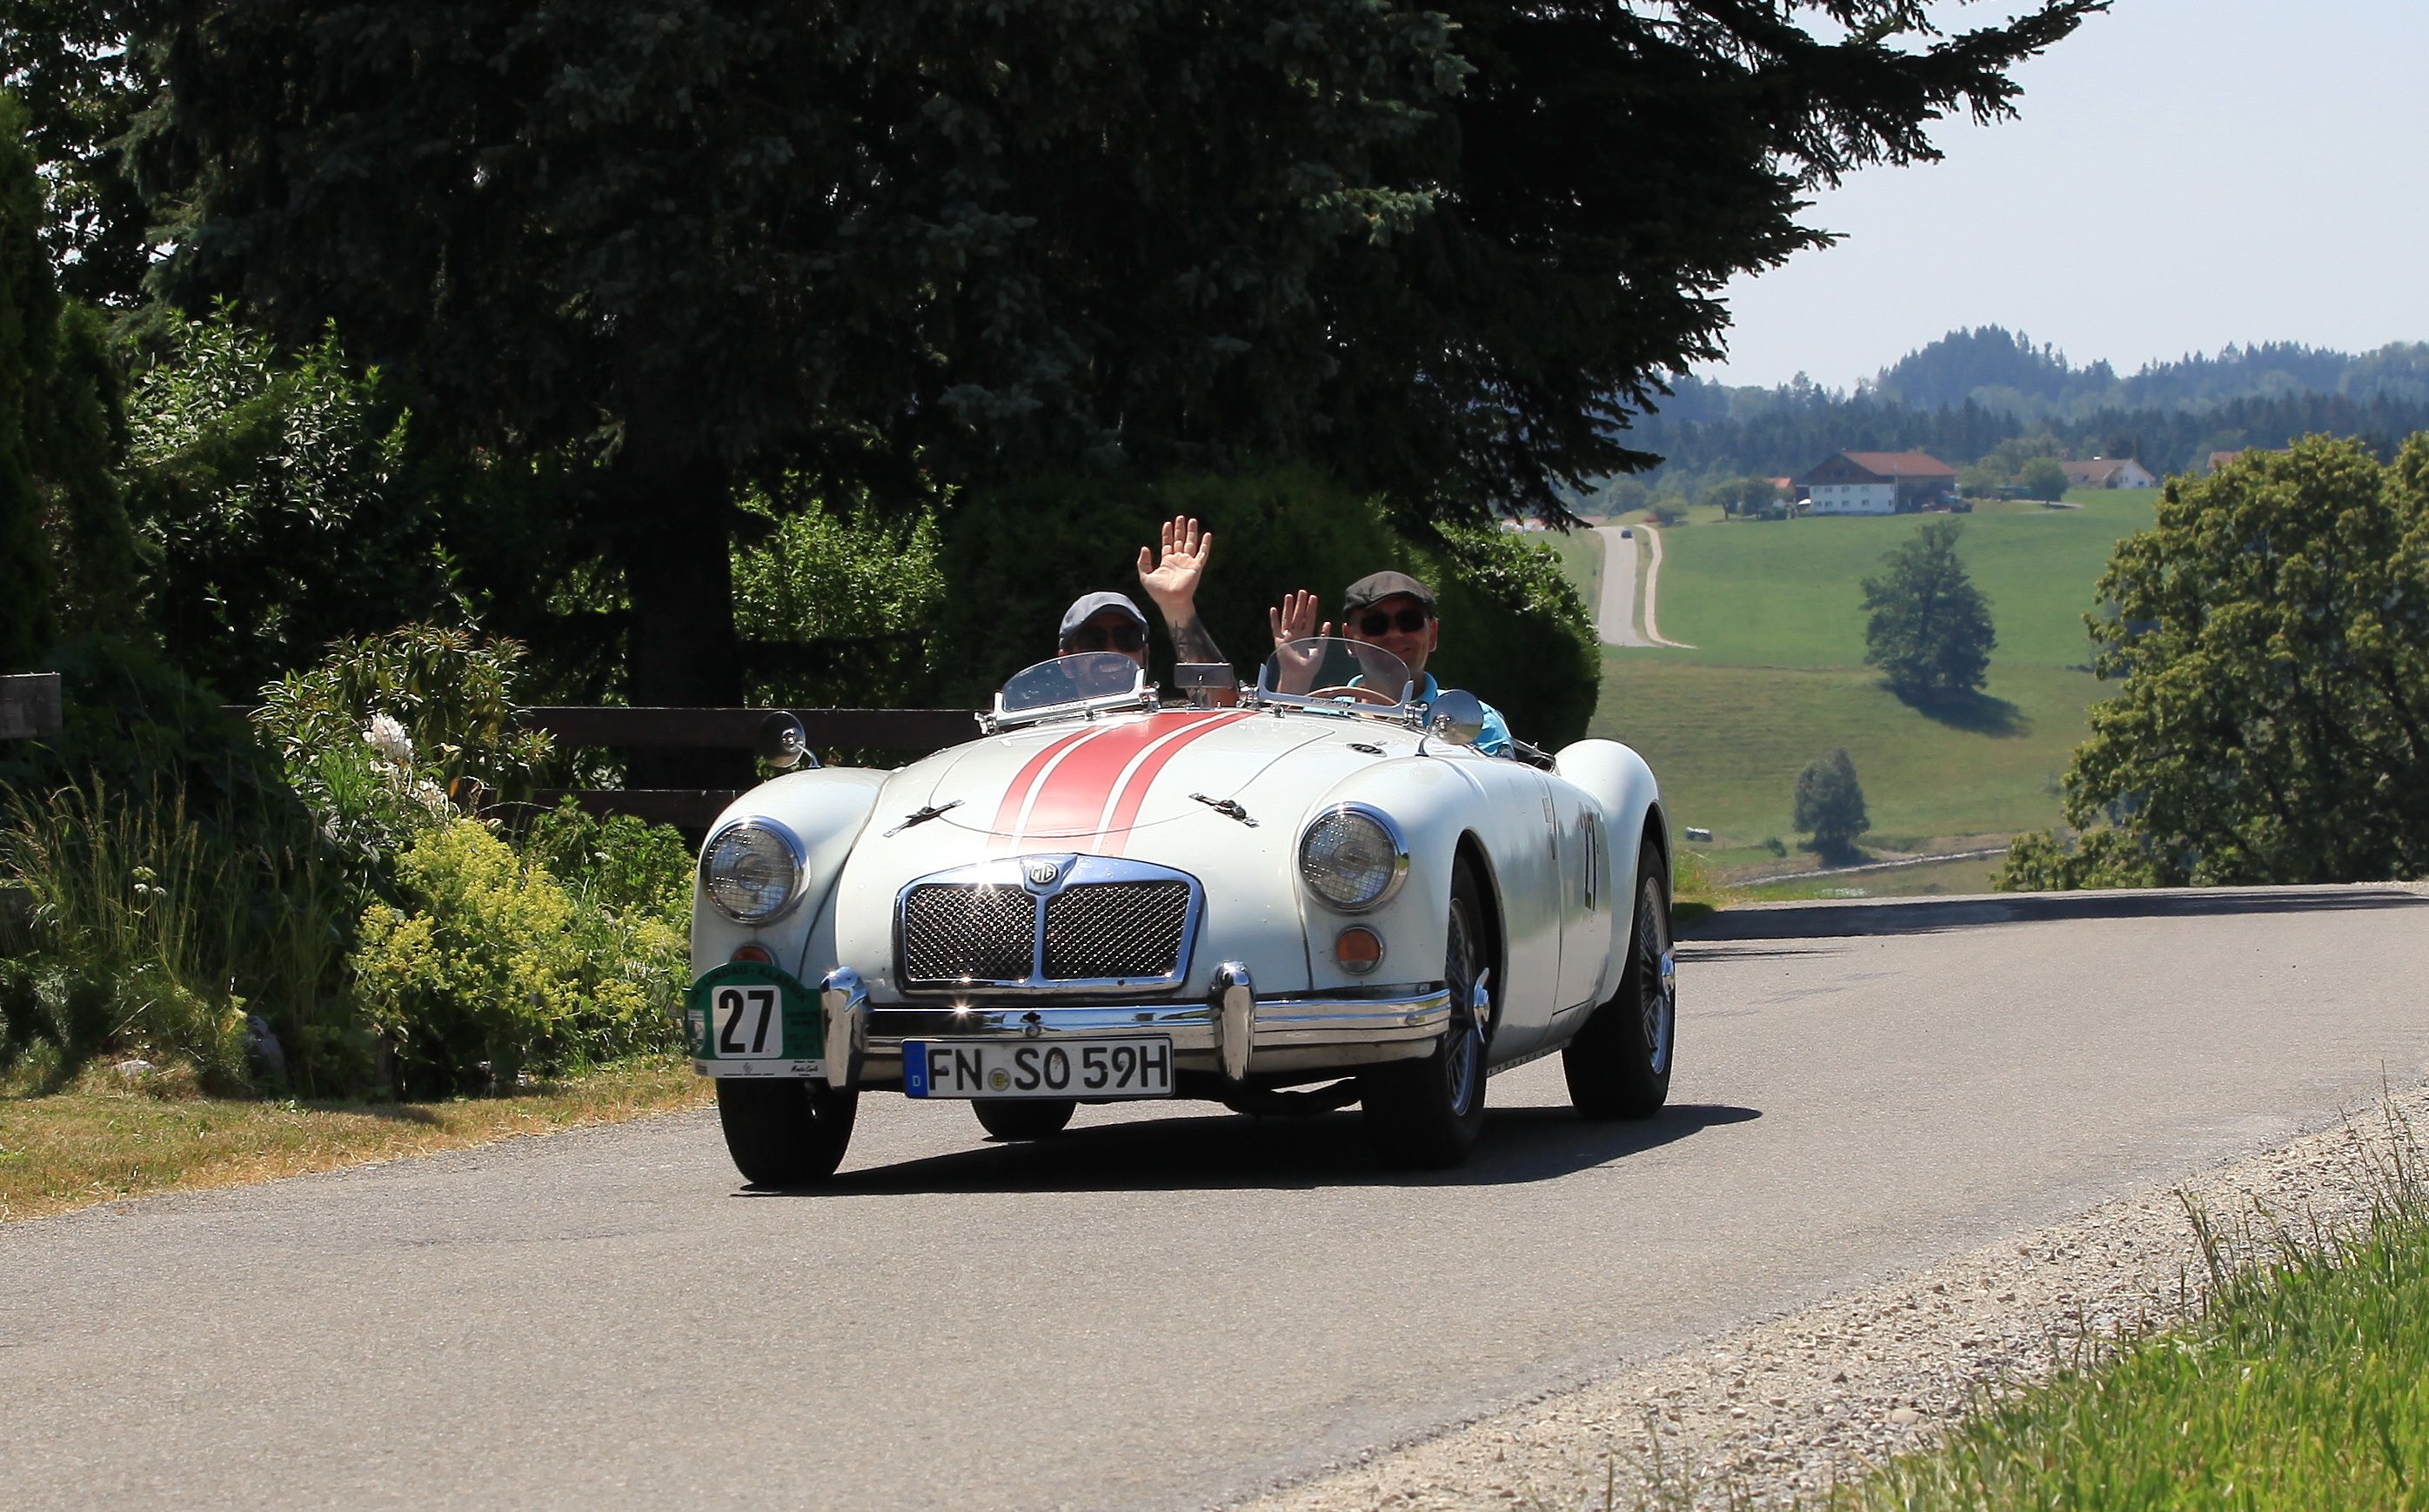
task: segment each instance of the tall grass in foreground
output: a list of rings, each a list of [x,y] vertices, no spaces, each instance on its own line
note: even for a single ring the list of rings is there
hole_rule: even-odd
[[[2391,1111],[2392,1153],[2374,1167],[2370,1224],[2354,1235],[2268,1226],[2224,1237],[2197,1208],[2192,1215],[2210,1265],[2212,1287],[2201,1316],[2184,1327],[2128,1344],[2107,1362],[2061,1375],[1967,1422],[1935,1451],[1903,1460],[1825,1501],[1832,1511],[2230,1507],[2256,1512],[2429,1508],[2429,1203],[2411,1130]]]
[[[0,816],[0,1068],[44,1045],[56,1076],[107,1050],[190,1062],[206,1084],[231,1091],[247,1083],[247,1013],[260,1013],[286,1043],[306,1052],[289,1062],[307,1084],[320,1040],[335,1033],[333,990],[341,975],[350,911],[340,877],[307,850],[227,840],[189,815],[181,794],[129,800],[97,780],[41,797],[15,795]]]

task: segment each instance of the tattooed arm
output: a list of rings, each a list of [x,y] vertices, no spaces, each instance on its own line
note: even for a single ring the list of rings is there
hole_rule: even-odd
[[[1143,547],[1136,561],[1142,587],[1156,605],[1175,647],[1178,662],[1230,664],[1195,610],[1195,597],[1212,549],[1213,532],[1201,530],[1198,520],[1180,516],[1162,526],[1160,550]]]

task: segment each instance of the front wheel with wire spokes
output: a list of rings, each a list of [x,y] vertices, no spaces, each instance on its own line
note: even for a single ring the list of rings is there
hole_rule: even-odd
[[[1665,1104],[1670,1082],[1677,1027],[1677,995],[1669,891],[1661,852],[1649,839],[1639,851],[1636,905],[1618,990],[1599,1007],[1563,1052],[1563,1069],[1573,1103],[1582,1116],[1598,1121],[1651,1117]]]
[[[1444,1168],[1462,1163],[1473,1149],[1483,1121],[1488,1049],[1495,1018],[1490,951],[1481,922],[1485,917],[1470,870],[1462,863],[1454,872],[1446,923],[1445,978],[1451,1004],[1451,1025],[1425,1058],[1383,1064],[1359,1077],[1368,1142],[1384,1164],[1408,1169]]]

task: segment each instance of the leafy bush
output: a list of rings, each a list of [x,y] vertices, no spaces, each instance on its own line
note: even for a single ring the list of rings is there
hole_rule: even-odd
[[[396,881],[405,908],[374,903],[362,916],[354,970],[364,1011],[395,1054],[402,1091],[426,1093],[476,1089],[492,1080],[510,1084],[519,1073],[555,1074],[676,1043],[675,1012],[687,964],[683,933],[647,911],[586,907],[537,860],[522,857],[478,822],[460,819],[426,832],[398,862]]]
[[[123,799],[140,797],[181,802],[189,818],[214,831],[231,835],[297,837],[307,828],[306,813],[282,778],[279,763],[242,718],[226,713],[218,695],[177,670],[153,649],[127,641],[86,633],[64,642],[48,659],[48,668],[60,674],[63,715],[61,731],[48,737],[0,742],[0,786],[21,795],[47,794],[69,786],[102,789]]]
[[[580,902],[617,912],[639,911],[679,929],[688,928],[694,855],[679,831],[669,826],[649,824],[631,815],[592,816],[569,798],[535,821],[521,842],[524,854],[553,874]]]
[[[308,660],[315,649],[338,635],[429,613],[444,597],[439,567],[429,551],[426,503],[398,484],[405,454],[406,418],[375,373],[352,374],[334,334],[289,360],[266,338],[241,328],[223,307],[171,332],[168,360],[139,378],[128,398],[128,507],[157,562],[152,576],[153,611],[184,666],[231,687],[248,687]]]
[[[265,690],[254,720],[284,760],[288,777],[335,840],[360,847],[408,840],[416,828],[411,808],[433,810],[441,797],[461,807],[525,797],[553,748],[546,733],[515,724],[514,682],[524,648],[506,638],[478,644],[467,631],[410,624],[389,633],[334,644],[323,660],[308,671],[289,673]],[[395,722],[393,731],[374,725],[382,717]]]
[[[752,673],[751,697],[758,702],[797,706],[901,706],[913,700],[935,670],[941,644],[926,633],[943,598],[944,581],[937,565],[940,535],[933,513],[890,525],[864,507],[844,513],[815,506],[777,518],[765,503],[746,501],[745,514],[768,522],[764,541],[733,551],[735,625]]]
[[[1850,850],[1856,838],[1870,827],[1866,800],[1847,750],[1840,747],[1827,757],[1808,764],[1795,781],[1792,824],[1811,835],[1814,848],[1826,856],[1843,854]]]

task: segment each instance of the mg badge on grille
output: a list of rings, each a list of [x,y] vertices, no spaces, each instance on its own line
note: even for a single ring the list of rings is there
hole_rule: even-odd
[[[1060,863],[1052,859],[1032,859],[1026,864],[1026,879],[1031,887],[1038,889],[1051,888],[1060,879],[1061,870]]]

